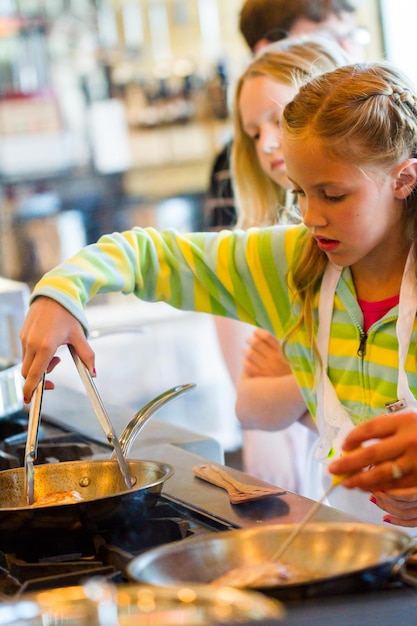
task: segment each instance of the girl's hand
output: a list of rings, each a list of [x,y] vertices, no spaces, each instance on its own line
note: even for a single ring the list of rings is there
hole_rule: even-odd
[[[270,377],[276,377],[290,374],[291,370],[283,354],[281,346],[277,339],[268,332],[262,329],[256,329],[252,335],[247,341],[249,348],[245,350],[243,367],[245,375],[251,377],[265,376]]]
[[[383,518],[385,522],[406,527],[413,527],[417,526],[417,488],[411,488],[409,489],[398,489],[385,492],[375,492],[370,498],[377,506],[388,513]]]
[[[25,402],[30,402],[33,392],[44,372],[51,372],[58,363],[60,359],[54,355],[58,347],[65,344],[71,344],[92,375],[95,375],[94,364],[94,353],[86,340],[82,326],[72,314],[54,300],[43,296],[36,299],[31,306],[21,329],[20,335],[22,344],[22,374],[25,379],[23,390]],[[49,381],[44,385],[48,389],[53,388],[53,383]]]
[[[237,396],[235,408],[237,416],[243,428],[271,431],[283,429],[299,420],[308,427],[316,430],[314,423],[310,415],[306,410],[306,406],[295,379],[282,352],[281,346],[275,337],[265,330],[257,329],[247,341],[250,347],[246,351],[246,357],[237,388]]]
[[[406,488],[417,488],[417,413],[413,411],[400,412],[402,413],[383,414],[356,427],[348,434],[343,444],[343,449],[349,453],[332,462],[329,466],[329,471],[335,474],[350,474],[343,482],[346,488],[359,488],[365,491],[375,492],[395,490]]]

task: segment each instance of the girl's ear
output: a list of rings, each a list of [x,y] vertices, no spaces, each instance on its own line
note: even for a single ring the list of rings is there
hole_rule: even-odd
[[[417,186],[417,158],[409,158],[398,166],[394,174],[395,176],[395,182],[394,197],[398,199],[404,199],[408,197]]]

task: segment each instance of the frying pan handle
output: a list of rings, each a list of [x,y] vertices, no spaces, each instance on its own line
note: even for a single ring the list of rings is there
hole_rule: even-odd
[[[173,387],[161,394],[141,408],[137,412],[131,419],[119,438],[120,446],[125,457],[127,457],[134,441],[146,423],[157,411],[168,403],[194,388],[197,385],[190,383]]]
[[[417,561],[416,557],[417,545],[417,537],[414,537],[410,547],[408,549],[394,565],[392,569],[391,574],[394,578],[399,578],[401,582],[402,582],[413,588],[417,589],[417,576],[414,576],[408,573],[407,568],[407,563],[413,557],[413,562],[416,563]]]

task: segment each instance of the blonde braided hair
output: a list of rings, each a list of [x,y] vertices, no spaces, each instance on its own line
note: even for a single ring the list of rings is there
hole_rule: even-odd
[[[303,86],[293,100],[284,110],[283,123],[284,137],[297,138],[305,145],[309,138],[318,138],[327,154],[335,159],[353,163],[378,175],[382,175],[407,158],[417,157],[417,91],[407,77],[399,70],[387,62],[348,65],[318,77]],[[302,312],[296,328],[304,322],[311,337],[313,349],[315,331],[313,309],[314,296],[319,288],[328,257],[318,248],[309,232],[306,232],[303,250],[291,271],[292,283],[302,302]],[[410,241],[417,249],[417,195],[415,187],[404,201],[404,220],[405,224],[404,241]]]

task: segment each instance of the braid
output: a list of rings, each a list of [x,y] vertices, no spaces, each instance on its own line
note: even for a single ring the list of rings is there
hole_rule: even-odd
[[[413,113],[415,116],[417,112],[417,100],[415,95],[411,93],[408,89],[403,89],[405,88],[399,87],[401,86],[393,84],[391,93],[389,94],[394,102],[400,102],[408,105]]]
[[[407,130],[416,138],[414,148],[411,152],[413,157],[417,155],[417,98],[410,90],[402,88],[401,86],[393,84],[391,93],[388,94],[393,104],[401,109],[401,114],[400,118],[402,122],[402,127]]]

